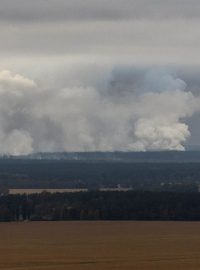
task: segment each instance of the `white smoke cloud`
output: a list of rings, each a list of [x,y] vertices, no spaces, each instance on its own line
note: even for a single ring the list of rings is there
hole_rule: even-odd
[[[102,151],[125,150],[136,151],[159,150],[184,150],[184,144],[190,135],[189,126],[183,121],[200,110],[200,99],[191,92],[186,91],[186,83],[171,72],[160,69],[142,70],[135,78],[130,70],[118,70],[106,77],[107,83],[103,83],[104,89],[100,88],[99,82],[95,83],[82,86],[80,82],[73,86],[70,81],[65,87],[50,89],[47,84],[45,89],[39,86],[32,80],[17,74],[13,74],[9,71],[0,71],[0,153],[12,154],[17,155],[40,151]]]
[[[139,108],[136,113],[139,116],[135,123],[135,132],[134,134],[137,139],[137,141],[132,145],[133,149],[142,151],[149,150],[184,150],[182,143],[186,142],[186,141],[190,135],[190,133],[187,125],[179,121],[190,116],[196,111],[198,110],[199,104],[199,98],[195,98],[191,92],[186,92],[182,90],[169,90],[159,93],[148,93],[140,97]]]
[[[13,154],[14,155],[23,154],[27,154],[32,152],[33,150],[32,145],[32,141],[33,141],[29,133],[23,130],[12,130],[7,136],[6,134],[2,134],[2,136],[0,136],[1,143],[0,150],[1,153]]]
[[[12,75],[10,71],[8,70],[4,70],[0,72],[0,79],[1,91],[4,90],[8,89],[11,90],[18,90],[19,88],[23,89],[32,88],[36,87],[36,85],[34,81],[24,77],[18,74]]]

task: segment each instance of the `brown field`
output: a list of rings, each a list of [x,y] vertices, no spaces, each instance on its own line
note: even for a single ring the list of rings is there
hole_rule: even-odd
[[[193,270],[200,269],[200,223],[190,222],[85,222],[36,222],[0,223],[0,269],[25,270],[59,270],[63,269],[76,270],[91,270],[89,269],[102,270],[116,269],[124,270],[128,269],[133,270],[137,269],[148,270]]]

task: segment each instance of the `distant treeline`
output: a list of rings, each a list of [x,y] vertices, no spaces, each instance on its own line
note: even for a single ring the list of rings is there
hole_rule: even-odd
[[[78,161],[56,160],[30,160],[0,159],[0,189],[7,187],[8,189],[19,188],[17,189],[23,188],[27,189],[34,188],[50,189],[67,188],[88,188],[86,189],[111,188],[115,187],[119,184],[125,188],[133,188],[134,190],[153,191],[181,191],[185,192],[194,191],[198,191],[198,186],[200,182],[200,164],[198,163],[144,163],[104,161]]]
[[[0,197],[0,221],[17,221],[30,220],[34,221],[39,220],[43,221],[44,220],[200,220],[200,193],[194,193],[160,192],[136,192],[132,191],[124,192],[106,192],[90,191],[92,192],[68,193],[58,193],[52,194],[45,192],[40,194],[22,195],[9,195]]]
[[[129,152],[131,151],[125,152],[118,151],[106,152],[70,152],[36,153],[24,156],[17,156],[19,157],[14,156],[11,158],[16,159],[36,159],[63,160],[96,161],[112,161],[119,162],[117,161],[130,162],[187,162],[200,162],[200,150],[198,146],[194,148],[197,151],[158,151],[136,152]]]

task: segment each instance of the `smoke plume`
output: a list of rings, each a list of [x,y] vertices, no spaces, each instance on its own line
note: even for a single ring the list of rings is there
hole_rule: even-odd
[[[115,150],[130,151],[165,150],[184,150],[184,144],[191,134],[185,120],[200,110],[200,101],[199,97],[186,89],[186,83],[174,74],[164,70],[152,69],[134,73],[127,69],[116,69],[109,74],[102,85],[98,82],[94,83],[66,83],[65,87],[50,87],[48,83],[44,86],[38,85],[35,81],[18,74],[14,74],[6,70],[0,71],[0,153],[17,155],[40,151],[111,151]]]

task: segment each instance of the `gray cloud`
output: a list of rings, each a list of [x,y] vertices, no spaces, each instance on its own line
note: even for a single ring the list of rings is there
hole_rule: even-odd
[[[19,65],[22,58],[26,57],[33,60],[42,61],[39,59],[46,57],[46,62],[49,57],[52,63],[60,56],[59,61],[66,61],[72,58],[81,60],[82,59],[90,60],[92,57],[97,62],[102,61],[103,58],[113,62],[122,61],[130,61],[140,63],[156,63],[193,64],[198,63],[198,59],[200,39],[200,30],[199,11],[200,5],[197,0],[188,1],[172,0],[166,2],[155,0],[150,1],[140,0],[136,0],[132,1],[128,0],[106,1],[87,0],[83,1],[78,0],[72,1],[56,0],[43,0],[34,1],[26,0],[4,1],[0,0],[0,31],[1,35],[0,54],[2,61],[11,57],[18,58]]]
[[[59,56],[63,56],[58,60],[65,61],[72,58],[76,58],[88,60],[92,58],[97,62],[102,61],[103,58],[112,61],[129,61],[141,63],[162,63],[193,64],[198,63],[199,46],[200,40],[200,32],[199,21],[186,22],[181,20],[179,21],[166,21],[158,22],[140,21],[134,22],[130,21],[118,22],[103,22],[66,23],[62,24],[54,23],[34,24],[11,26],[4,23],[0,24],[1,39],[0,48],[0,53],[2,61],[6,58],[13,57],[23,58],[24,56],[35,59],[37,57],[40,62],[41,57],[52,58],[52,63]]]
[[[156,0],[113,0],[108,1],[104,0],[99,1],[97,0],[75,0],[71,1],[67,0],[39,0],[35,1],[27,0],[0,0],[0,20],[13,21],[51,21],[84,20],[105,20],[138,19],[146,18],[153,19],[159,18],[159,19],[176,17],[185,18],[199,18],[200,8],[199,0],[170,0],[166,1]]]

